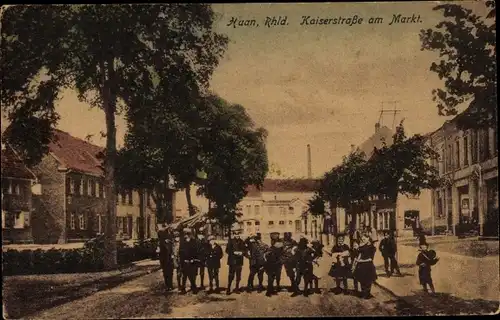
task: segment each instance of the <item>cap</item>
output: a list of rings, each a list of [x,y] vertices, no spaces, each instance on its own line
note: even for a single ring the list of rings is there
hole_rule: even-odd
[[[197,230],[203,232],[205,229],[202,227],[201,227]]]

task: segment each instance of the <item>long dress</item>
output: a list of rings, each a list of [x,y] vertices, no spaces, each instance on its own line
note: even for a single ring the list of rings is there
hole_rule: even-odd
[[[366,244],[364,245],[360,245],[358,250],[359,254],[359,258],[361,261],[357,263],[356,268],[353,275],[360,283],[366,283],[366,284],[374,282],[377,278],[376,269],[373,260],[376,250],[376,248],[371,244]],[[362,260],[366,260],[365,262],[361,262]]]
[[[343,257],[337,257],[336,259],[333,263],[331,269],[329,273],[330,276],[336,278],[345,278],[349,276],[349,258],[350,257],[347,256]],[[335,245],[332,249],[332,254],[336,253],[349,252],[349,246],[345,244],[341,245]]]

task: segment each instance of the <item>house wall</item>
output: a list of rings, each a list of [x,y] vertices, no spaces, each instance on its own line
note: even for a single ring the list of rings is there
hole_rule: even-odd
[[[488,185],[494,185],[498,177],[498,155],[495,130],[491,128],[487,130],[460,130],[451,122],[444,125],[430,136],[433,148],[440,154],[440,160],[434,163],[440,175],[447,182],[440,188],[432,191],[432,203],[433,229],[440,231],[445,230],[453,234],[458,234],[458,226],[468,221],[477,224],[481,235],[490,233],[489,226],[493,224],[492,229],[498,229],[498,205],[487,199],[498,197],[497,187],[488,189]]]
[[[59,164],[50,154],[43,158],[41,162],[36,166],[32,170],[38,178],[41,188],[41,195],[37,195],[33,197],[33,204],[34,210],[31,222],[33,231],[34,243],[47,244],[66,243],[66,238],[65,193],[65,173],[59,170]]]
[[[33,243],[31,222],[32,214],[32,193],[31,188],[32,180],[3,177],[1,178],[2,186],[2,243]],[[10,211],[20,211],[23,213],[14,217]],[[15,218],[20,219],[16,227],[15,223]]]

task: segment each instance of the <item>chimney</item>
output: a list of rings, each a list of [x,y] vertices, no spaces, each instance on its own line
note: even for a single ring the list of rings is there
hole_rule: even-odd
[[[375,125],[375,133],[378,133],[380,128],[380,124],[378,121]]]
[[[307,146],[307,159],[308,177],[310,179],[312,179],[312,172],[311,155],[311,151],[309,143]]]

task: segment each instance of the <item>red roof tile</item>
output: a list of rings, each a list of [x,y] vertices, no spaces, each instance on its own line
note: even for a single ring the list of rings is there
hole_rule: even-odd
[[[319,184],[319,180],[311,179],[265,179],[262,187],[259,189],[255,186],[250,186],[247,188],[248,196],[252,197],[259,196],[261,192],[314,192],[318,188]]]
[[[19,156],[15,152],[10,145],[6,144],[4,150],[2,147],[1,154],[1,173],[2,177],[15,178],[27,179],[36,180],[36,176],[27,168]]]
[[[102,162],[98,159],[98,155],[100,152],[104,152],[104,148],[94,145],[83,140],[72,136],[66,132],[58,130],[54,130],[55,137],[51,143],[48,146],[50,150],[61,163],[61,165],[69,169],[81,172],[102,175],[103,171],[100,166]]]

